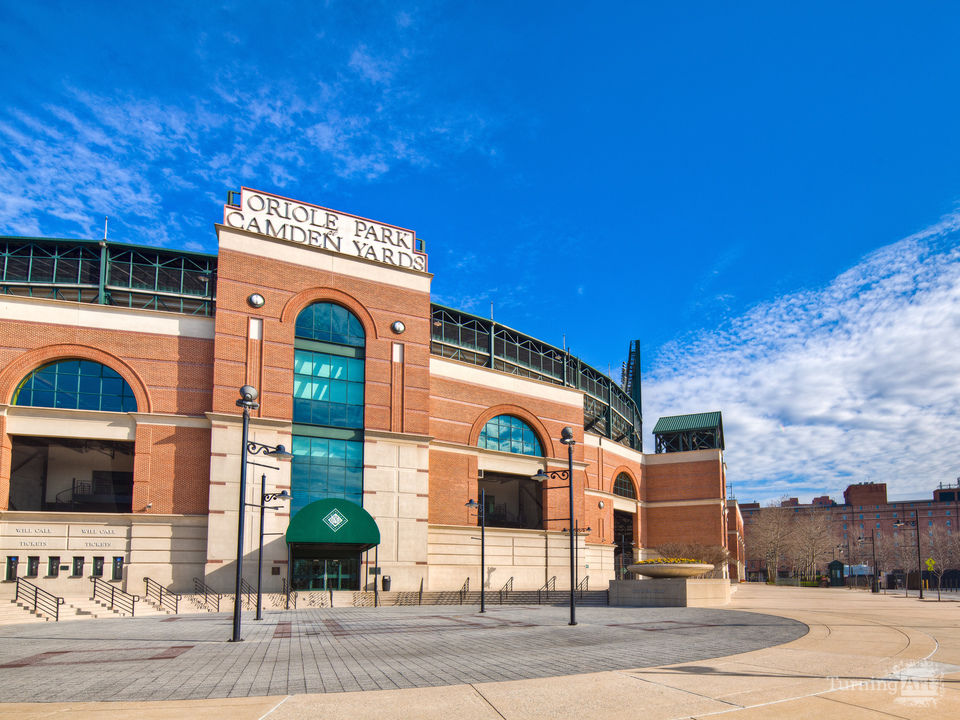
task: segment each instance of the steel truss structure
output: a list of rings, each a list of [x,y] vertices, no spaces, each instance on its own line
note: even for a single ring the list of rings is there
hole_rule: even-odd
[[[567,351],[537,340],[488,319],[435,304],[431,306],[431,353],[439,356],[584,391],[584,429],[602,435],[628,447],[642,451],[641,411],[634,399],[606,375],[587,365]]]
[[[215,304],[217,257],[212,255],[126,245],[102,241],[0,237],[0,293],[188,314],[212,316]]]

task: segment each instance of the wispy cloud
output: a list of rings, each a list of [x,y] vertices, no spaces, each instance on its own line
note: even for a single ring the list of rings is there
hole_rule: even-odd
[[[679,339],[661,349],[644,381],[645,416],[650,428],[658,416],[718,409],[723,411],[729,478],[741,500],[768,500],[784,495],[836,494],[849,482],[867,481],[886,482],[891,495],[927,497],[937,482],[954,480],[960,473],[960,457],[956,451],[960,428],[960,216],[954,214],[922,232],[875,252],[822,288],[785,296],[759,306],[715,331]]]
[[[0,232],[42,234],[91,234],[99,231],[105,214],[125,241],[181,246],[188,241],[210,242],[211,207],[196,203],[197,195],[213,188],[220,192],[245,184],[280,190],[291,186],[325,188],[340,182],[354,187],[390,174],[442,163],[453,155],[482,147],[486,124],[475,108],[425,99],[419,94],[415,64],[410,54],[378,41],[345,46],[319,39],[324,62],[304,65],[303,72],[289,80],[241,53],[228,62],[211,49],[211,38],[201,34],[197,73],[201,78],[199,92],[178,98],[154,94],[149,84],[108,93],[101,89],[64,84],[40,106],[0,109],[0,188]],[[384,20],[384,32],[415,32],[416,25],[408,14]],[[224,41],[232,45],[250,45],[250,38],[228,33]]]

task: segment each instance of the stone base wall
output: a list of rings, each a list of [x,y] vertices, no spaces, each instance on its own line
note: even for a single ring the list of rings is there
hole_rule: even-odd
[[[730,600],[730,581],[726,579],[659,578],[655,579],[610,581],[609,588],[610,606],[663,607],[716,607],[728,604]]]

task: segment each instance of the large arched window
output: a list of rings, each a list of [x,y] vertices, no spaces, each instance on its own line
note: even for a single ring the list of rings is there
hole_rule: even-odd
[[[535,456],[542,456],[543,452],[539,440],[531,427],[521,419],[510,415],[499,415],[489,420],[482,429],[477,445],[482,448]]]
[[[621,472],[614,481],[613,492],[616,495],[635,500],[637,499],[636,490],[633,482],[631,478],[626,472]]]
[[[120,374],[108,366],[90,360],[70,359],[47,364],[33,371],[19,383],[12,400],[13,405],[119,412],[136,412],[137,405],[133,390]]]
[[[318,302],[299,312],[295,325],[294,394],[292,451],[294,455],[292,474],[293,513],[315,500],[329,498],[343,498],[362,505],[364,398],[365,369],[364,364],[365,333],[362,324],[348,309],[332,303]]]

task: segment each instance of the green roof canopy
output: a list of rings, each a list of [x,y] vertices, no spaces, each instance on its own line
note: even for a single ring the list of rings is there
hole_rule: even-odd
[[[293,516],[286,533],[286,541],[291,544],[296,543],[350,545],[360,552],[380,543],[380,533],[375,521],[371,515],[356,503],[343,499],[328,498],[308,504]]]
[[[662,433],[681,432],[695,430],[713,429],[722,425],[721,412],[713,412],[661,417],[657,422],[653,430],[653,434]]]

